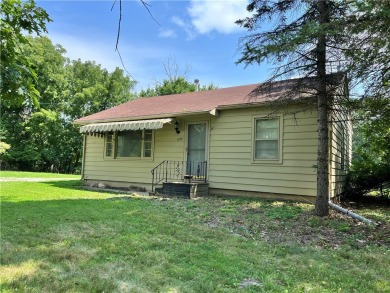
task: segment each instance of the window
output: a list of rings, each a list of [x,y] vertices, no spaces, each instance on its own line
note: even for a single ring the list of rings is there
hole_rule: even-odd
[[[113,132],[110,132],[106,134],[106,138],[105,151],[105,156],[109,157],[113,155],[113,136],[114,136]]]
[[[280,155],[279,145],[280,137],[279,132],[280,127],[279,118],[262,118],[260,119],[255,119],[254,142],[254,160],[280,160]]]
[[[153,136],[152,130],[138,130],[134,131],[120,131],[116,132],[116,138],[114,133],[106,133],[105,150],[105,157],[124,158],[139,158],[143,157],[150,158],[152,155],[152,140]]]
[[[152,153],[152,130],[144,130],[143,150],[144,154],[142,155],[145,157],[151,157]]]
[[[142,133],[141,129],[136,131],[127,131],[119,132],[117,133],[116,156],[119,157],[141,157],[142,141]]]

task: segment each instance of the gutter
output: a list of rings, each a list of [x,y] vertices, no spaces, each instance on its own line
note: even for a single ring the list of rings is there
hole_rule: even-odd
[[[345,209],[329,201],[329,206],[335,210],[343,213],[346,214],[346,215],[358,220],[369,225],[372,225],[379,226],[379,223],[377,223],[369,219],[363,217],[355,213],[354,213],[347,209]]]

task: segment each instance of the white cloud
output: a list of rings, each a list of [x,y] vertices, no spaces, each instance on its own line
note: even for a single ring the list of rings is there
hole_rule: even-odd
[[[186,32],[187,36],[187,40],[191,40],[195,38],[196,34],[194,31],[192,26],[191,23],[187,22],[184,21],[184,20],[177,16],[173,16],[171,19],[172,23],[173,23],[180,27]]]
[[[176,38],[177,36],[174,30],[170,29],[166,29],[162,28],[159,33],[159,37],[166,38]]]
[[[250,15],[246,9],[248,2],[247,0],[230,0],[226,1],[204,0],[199,1],[197,0],[191,0],[188,12],[191,18],[191,22],[198,33],[205,34],[214,30],[220,33],[228,34],[240,30],[239,26],[235,24],[236,20],[246,17]]]

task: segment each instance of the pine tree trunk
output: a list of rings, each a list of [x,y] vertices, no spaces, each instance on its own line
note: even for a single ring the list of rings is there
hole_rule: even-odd
[[[329,156],[328,139],[329,141],[328,132],[329,98],[327,91],[326,68],[326,37],[324,33],[320,33],[318,37],[317,46],[317,75],[319,80],[318,97],[318,145],[317,168],[317,195],[315,205],[315,214],[318,216],[324,216],[328,215],[329,209],[328,203],[329,199],[329,166],[328,162]],[[328,0],[318,0],[319,23],[322,25],[329,22],[328,13]]]

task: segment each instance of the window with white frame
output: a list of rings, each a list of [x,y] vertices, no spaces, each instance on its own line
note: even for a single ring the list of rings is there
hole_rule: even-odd
[[[143,143],[143,157],[151,157],[152,155],[152,143],[153,135],[152,130],[144,130]]]
[[[112,132],[108,132],[107,134],[106,132],[105,149],[105,156],[107,157],[111,157],[113,155],[113,151],[114,133]]]
[[[273,161],[280,160],[280,122],[279,116],[275,118],[256,118],[254,128],[254,141],[253,156],[254,160],[266,160]]]
[[[132,130],[130,131],[119,131],[115,133],[107,133],[105,143],[105,157],[124,158],[150,158],[152,155],[152,144],[153,134],[152,130]]]

